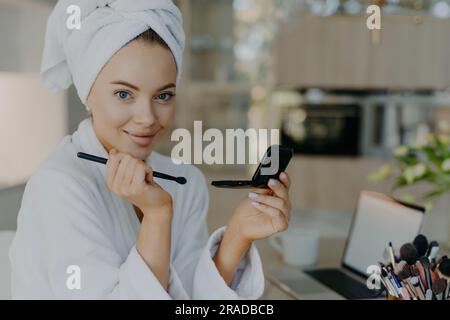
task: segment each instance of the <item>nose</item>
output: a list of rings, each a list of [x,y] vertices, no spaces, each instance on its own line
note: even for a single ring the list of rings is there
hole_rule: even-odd
[[[102,8],[106,6],[109,6],[110,3],[111,5],[112,1],[110,0],[97,0],[97,7]]]
[[[157,120],[157,119],[153,110],[151,101],[144,101],[136,105],[136,108],[134,116],[135,120],[135,122],[143,127],[148,127],[154,124]]]

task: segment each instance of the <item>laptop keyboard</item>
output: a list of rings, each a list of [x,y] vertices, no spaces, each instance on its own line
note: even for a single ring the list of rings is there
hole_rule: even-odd
[[[366,287],[365,283],[360,282],[346,274],[342,271],[338,269],[321,269],[319,270],[313,270],[305,271],[305,273],[341,295],[348,299],[369,299],[378,297],[378,290],[370,290]]]

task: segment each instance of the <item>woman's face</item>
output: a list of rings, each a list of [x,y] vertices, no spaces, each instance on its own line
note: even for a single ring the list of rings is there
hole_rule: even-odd
[[[175,111],[175,102],[177,69],[172,53],[167,49],[158,44],[150,44],[140,40],[136,40],[129,43],[118,51],[105,65],[95,81],[87,99],[87,104],[92,112],[94,130],[98,138],[108,152],[112,148],[116,148],[119,152],[124,152],[143,160],[147,158],[156,144],[167,132],[172,122]]]

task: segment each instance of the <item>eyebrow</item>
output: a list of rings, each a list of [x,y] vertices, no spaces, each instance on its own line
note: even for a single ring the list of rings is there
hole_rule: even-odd
[[[115,84],[127,86],[137,91],[139,91],[139,88],[136,86],[127,82],[123,81],[114,81],[110,83],[113,84]],[[162,87],[156,90],[156,91],[160,91],[171,88],[176,88],[176,86],[174,83],[170,83],[166,85],[165,85]]]

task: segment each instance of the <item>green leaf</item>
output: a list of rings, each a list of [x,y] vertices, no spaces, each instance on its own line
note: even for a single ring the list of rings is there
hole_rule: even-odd
[[[423,150],[428,159],[437,166],[440,166],[445,159],[443,156],[436,152],[435,148],[427,147],[426,146]]]
[[[407,185],[407,183],[406,179],[405,179],[401,176],[399,177],[397,177],[394,184],[393,189],[394,190],[398,189],[399,188],[403,187]]]
[[[407,193],[400,195],[400,200],[407,203],[414,204],[416,203],[416,198],[412,195]]]
[[[426,193],[423,197],[425,199],[433,198],[439,196],[440,196],[446,192],[446,190],[434,190],[434,191]]]

